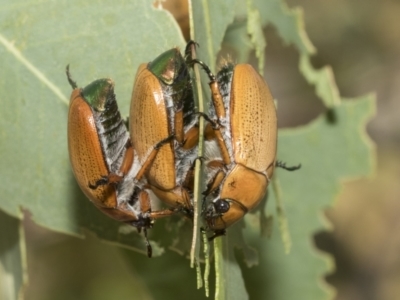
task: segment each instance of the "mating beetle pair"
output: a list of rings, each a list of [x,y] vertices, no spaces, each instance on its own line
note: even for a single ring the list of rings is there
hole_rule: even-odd
[[[172,214],[176,210],[191,214],[190,193],[185,174],[189,174],[189,168],[177,168],[179,162],[196,154],[198,132],[194,118],[194,104],[190,78],[186,63],[178,49],[174,48],[164,53],[151,63],[140,66],[135,82],[135,89],[132,95],[129,133],[119,113],[114,92],[114,84],[111,79],[101,79],[95,81],[83,89],[78,89],[76,84],[71,78],[67,69],[68,80],[74,89],[71,96],[68,123],[68,136],[69,154],[74,174],[83,192],[101,211],[113,218],[144,230],[145,235],[155,219]],[[153,211],[151,198],[147,191],[149,187],[157,195],[176,209]],[[151,248],[146,238],[148,249],[148,256],[151,256]]]
[[[217,236],[223,234],[226,228],[243,217],[245,213],[255,207],[263,197],[275,166],[277,128],[275,107],[267,85],[261,77],[251,66],[227,64],[215,77],[201,61],[189,60],[189,43],[186,49],[184,59],[177,48],[167,51],[148,64],[144,64],[139,67],[134,84],[131,102],[129,132],[124,125],[118,110],[113,89],[114,83],[109,79],[98,80],[83,89],[77,89],[68,72],[68,79],[74,90],[71,96],[68,127],[68,135],[70,159],[75,176],[85,195],[102,211],[113,218],[144,229],[145,235],[155,219],[180,211],[191,219],[193,212],[192,196],[193,186],[192,165],[197,156],[198,131],[192,86],[188,66],[197,62],[205,69],[211,80],[212,104],[209,115],[203,115],[209,122],[206,131],[206,151],[207,189],[205,193],[205,207],[202,214],[208,226]],[[161,200],[172,208],[153,212],[149,189]],[[151,247],[146,238],[150,257]]]

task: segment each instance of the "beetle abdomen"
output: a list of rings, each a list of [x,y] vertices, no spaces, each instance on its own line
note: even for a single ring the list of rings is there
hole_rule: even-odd
[[[108,96],[109,98],[107,101],[106,109],[101,112],[93,111],[94,118],[99,137],[110,172],[115,173],[119,171],[125,152],[127,142],[129,138],[129,134],[119,112],[114,92]]]

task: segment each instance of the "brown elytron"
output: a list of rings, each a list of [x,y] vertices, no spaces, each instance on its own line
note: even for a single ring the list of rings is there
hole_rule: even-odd
[[[116,199],[116,191],[114,185],[106,185],[100,186],[96,189],[90,189],[88,182],[93,184],[103,175],[110,174],[104,158],[93,116],[90,106],[81,98],[81,89],[75,89],[71,96],[68,120],[68,144],[70,159],[73,171],[79,185],[84,193],[96,206],[111,207],[115,207],[117,202]]]
[[[230,127],[232,134],[232,138],[234,161],[258,172],[265,173],[268,169],[268,174],[271,178],[275,162],[277,139],[277,117],[274,102],[271,93],[267,84],[261,76],[256,72],[252,66],[245,64],[235,66],[231,91],[231,99],[230,103],[231,117]]]
[[[197,120],[194,109],[194,101],[190,75],[186,61],[176,47],[163,53],[150,63],[141,65],[138,70],[132,95],[130,113],[130,130],[132,143],[140,162],[147,161],[149,153],[160,140],[170,140],[157,150],[158,152],[145,172],[148,185],[157,197],[176,211],[181,211],[190,218],[193,211],[191,195],[193,189],[192,166],[197,154],[198,133]]]
[[[140,162],[144,162],[146,160],[150,150],[160,141],[167,138],[170,134],[170,127],[168,122],[167,111],[164,102],[164,98],[161,86],[158,80],[147,68],[147,64],[142,64],[138,70],[133,90],[131,106],[130,130],[133,145],[138,154]],[[146,174],[148,182],[158,188],[172,189],[175,185],[175,168],[170,168],[175,164],[174,159],[174,155],[171,142],[161,147]]]

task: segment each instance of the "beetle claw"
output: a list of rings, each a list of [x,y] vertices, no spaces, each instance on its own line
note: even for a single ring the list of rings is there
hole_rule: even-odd
[[[190,63],[191,59],[191,46],[194,45],[196,47],[200,47],[198,43],[193,40],[189,40],[185,48],[184,54],[185,52],[185,58],[188,64]],[[190,59],[190,60],[188,59],[189,57]]]
[[[292,166],[290,167],[286,166],[286,163],[281,161],[276,161],[275,166],[278,167],[282,168],[288,171],[293,171],[297,170],[301,168],[301,164],[300,164],[297,166]]]
[[[208,241],[212,241],[216,238],[220,236],[224,236],[226,235],[226,231],[225,229],[223,230],[219,230],[215,231],[213,235],[210,237],[208,237]]]

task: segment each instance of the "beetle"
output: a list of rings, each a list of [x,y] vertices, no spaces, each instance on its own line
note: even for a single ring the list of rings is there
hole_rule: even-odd
[[[147,159],[148,153],[158,141],[171,137],[171,141],[160,150],[145,175],[150,188],[158,198],[176,211],[180,211],[191,219],[193,212],[192,198],[193,182],[193,163],[197,157],[198,129],[198,117],[195,112],[195,106],[192,83],[187,62],[191,46],[194,42],[190,41],[186,47],[184,58],[181,54],[179,48],[173,48],[163,53],[151,62],[139,66],[135,80],[131,101],[130,114],[130,131],[133,146],[141,162]]]
[[[152,212],[149,195],[144,190],[142,178],[145,170],[158,151],[168,140],[157,143],[149,156],[149,160],[140,165],[135,157],[128,131],[120,115],[114,92],[114,82],[108,78],[96,80],[84,88],[78,88],[76,83],[72,79],[67,65],[67,78],[73,90],[70,99],[68,118],[68,143],[69,157],[74,175],[82,191],[97,208],[110,217],[137,227],[139,232],[143,227],[149,256],[151,257],[151,246],[147,238],[147,229],[152,227],[154,219],[171,214],[167,211]]]
[[[275,167],[281,167],[291,171],[296,170],[301,166],[288,167],[283,163],[276,161],[277,138],[277,117],[274,102],[267,83],[251,65],[245,64],[235,65],[229,62],[225,63],[215,77],[207,66],[199,60],[194,60],[194,63],[199,63],[209,76],[212,99],[210,106],[209,115],[202,114],[208,122],[205,131],[205,156],[207,175],[207,189],[204,193],[205,200],[202,214],[209,229],[214,231],[214,237],[225,234],[225,229],[242,218],[249,211],[256,207],[264,197],[269,183],[272,177]]]

